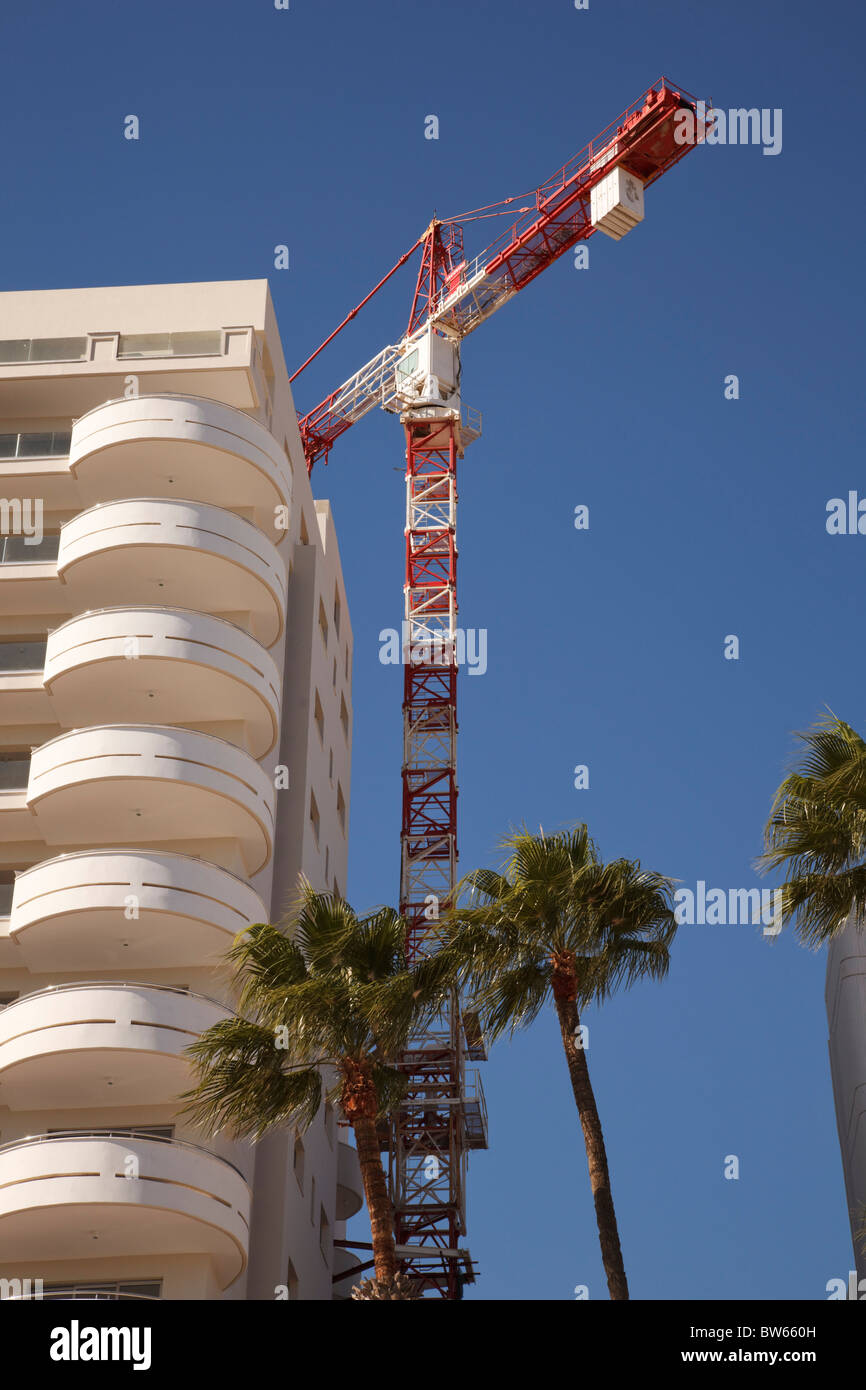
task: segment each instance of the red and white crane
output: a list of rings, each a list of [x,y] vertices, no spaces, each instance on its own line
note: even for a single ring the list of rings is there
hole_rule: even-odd
[[[294,380],[418,249],[423,251],[407,330],[397,343],[387,346],[299,422],[308,469],[328,457],[333,444],[352,425],[377,406],[399,416],[406,441],[406,497],[403,656],[404,678],[400,910],[407,920],[409,957],[425,949],[441,906],[449,900],[457,879],[457,673],[460,657],[457,594],[457,464],[467,445],[480,436],[481,420],[461,400],[460,342],[573,246],[600,230],[618,241],[644,217],[644,191],[704,137],[696,100],[663,77],[583,150],[530,194],[476,210],[458,219],[436,220],[290,379]],[[485,1057],[475,1016],[462,1013],[456,999],[431,1030],[416,1038],[400,1062],[408,1077],[406,1097],[383,1143],[387,1146],[397,1245],[403,1268],[428,1292],[455,1299],[475,1276],[468,1250],[460,1243],[466,1232],[465,1185],[468,1150],[486,1146],[486,1113],[477,1073],[467,1074],[465,1062]],[[463,254],[463,222],[510,212],[519,216],[492,245],[469,262]]]

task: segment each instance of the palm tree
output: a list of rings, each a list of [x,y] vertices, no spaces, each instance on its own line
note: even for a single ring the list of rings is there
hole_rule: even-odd
[[[765,830],[765,851],[758,863],[765,869],[784,867],[788,876],[782,887],[782,922],[795,922],[802,943],[816,948],[842,930],[848,920],[860,922],[866,912],[866,744],[851,726],[829,713],[808,730],[795,735],[803,749],[790,774],[778,787]]]
[[[323,1067],[336,1079],[327,1090],[328,1099],[339,1103],[354,1132],[371,1229],[376,1281],[384,1289],[392,1287],[397,1273],[392,1213],[377,1135],[377,1121],[393,1109],[404,1091],[404,1077],[387,1062],[405,1048],[409,1035],[426,1016],[405,958],[406,922],[390,908],[380,908],[360,918],[340,896],[317,893],[302,879],[300,897],[283,930],[268,924],[253,925],[238,937],[228,956],[239,993],[237,1014],[210,1027],[190,1048],[198,1084],[182,1098],[193,1122],[214,1133],[225,1127],[238,1137],[259,1139],[270,1130],[292,1124],[305,1129],[316,1116],[324,1096]]]
[[[529,1025],[550,1000],[557,1015],[573,1093],[583,1133],[603,1261],[611,1299],[626,1300],[629,1295],[612,1195],[604,1139],[580,1033],[580,1010],[644,976],[662,978],[669,966],[669,946],[677,926],[670,903],[673,880],[641,869],[639,863],[620,859],[604,865],[584,825],[552,835],[512,832],[502,844],[508,855],[502,873],[482,868],[466,876],[457,892],[468,890],[468,902],[447,912],[438,926],[441,948],[418,969],[425,988],[441,988],[446,981],[466,986],[480,1009],[484,1026],[491,1037]]]

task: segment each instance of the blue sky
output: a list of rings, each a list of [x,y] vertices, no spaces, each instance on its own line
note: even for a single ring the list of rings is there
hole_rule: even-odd
[[[488,672],[460,681],[460,869],[496,861],[496,842],[512,822],[548,829],[586,819],[605,857],[625,855],[690,884],[751,888],[763,824],[797,730],[828,706],[863,730],[864,659],[857,621],[866,539],[826,534],[826,501],[865,486],[859,414],[862,192],[860,166],[862,7],[852,4],[592,0],[586,12],[566,0],[438,0],[438,4],[296,0],[282,13],[266,0],[125,6],[95,1],[7,8],[0,25],[4,54],[2,289],[270,277],[289,363],[300,363],[423,230],[434,210],[445,216],[532,188],[597,134],[662,73],[721,107],[782,108],[783,152],[731,145],[697,150],[648,192],[646,221],[620,244],[594,236],[585,272],[566,255],[465,344],[463,398],[484,411],[484,437],[468,451],[461,473],[460,623],[488,630]],[[826,1051],[822,957],[749,926],[682,926],[666,983],[633,990],[590,1017],[589,1065],[605,1130],[627,1272],[636,1298],[824,1298],[827,1279],[846,1276],[852,1261]],[[578,1283],[606,1298],[580,1132],[552,1017],[499,1048],[485,1068],[492,1146],[471,1161],[469,1245],[483,1275],[468,1298],[570,1300]],[[378,631],[401,620],[403,494],[400,428],[378,414],[345,436],[313,483],[334,505],[355,631],[355,745],[349,896],[358,908],[397,898],[401,673],[378,662]],[[307,409],[405,327],[412,285],[404,272],[297,384],[297,406]],[[494,235],[483,222],[467,229],[467,250],[480,251]],[[141,140],[122,139],[126,114],[140,115]],[[290,270],[273,270],[274,244],[290,246]],[[574,531],[574,507],[590,506],[590,530]],[[739,375],[740,400],[724,400],[724,376]],[[723,659],[725,635],[739,635],[740,660]],[[590,789],[573,789],[575,764],[589,765]],[[724,1180],[725,1155],[740,1157],[740,1180]],[[425,115],[439,116],[440,140],[424,140]]]

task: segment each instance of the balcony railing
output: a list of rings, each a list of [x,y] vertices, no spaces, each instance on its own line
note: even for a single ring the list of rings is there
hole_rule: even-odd
[[[39,562],[44,563],[54,561],[58,558],[60,538],[59,534],[46,535],[38,542],[33,538],[20,535],[0,536],[0,565]]]
[[[77,1129],[52,1131],[48,1133],[26,1136],[0,1145],[0,1154],[38,1144],[47,1144],[75,1139],[132,1139],[171,1145],[175,1149],[201,1154],[230,1168],[246,1183],[246,1179],[239,1167],[228,1159],[200,1145],[156,1132],[156,1128],[121,1128],[114,1129]]]
[[[84,360],[87,352],[87,337],[71,337],[69,338],[54,338],[11,340],[0,340],[0,365],[31,362],[59,362]]]
[[[0,460],[19,458],[39,458],[68,456],[71,442],[71,431],[44,431],[13,434],[0,434]]]
[[[214,356],[223,354],[222,331],[218,329],[209,331],[126,335],[119,335],[117,359],[131,359],[154,358],[171,356],[182,357]]]
[[[228,1012],[227,1006],[223,1002],[184,987],[140,982],[93,980],[77,980],[72,982],[48,986],[19,996],[7,1009],[21,1004],[28,1003],[38,997],[55,996],[60,993],[85,989],[89,990],[102,989],[114,991],[121,990],[159,992],[185,996],[192,1000],[210,1003]],[[146,1134],[146,1137],[168,1137],[163,1135]]]
[[[68,1286],[44,1289],[41,1294],[37,1292],[10,1295],[3,1301],[87,1301],[91,1300],[112,1301],[160,1301],[160,1293],[114,1291],[108,1286],[93,1288],[85,1286]]]

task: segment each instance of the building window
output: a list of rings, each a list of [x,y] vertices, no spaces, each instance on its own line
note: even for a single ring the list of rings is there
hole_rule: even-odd
[[[0,340],[0,364],[11,364],[20,362],[47,361],[51,362],[84,360],[87,352],[87,337],[69,338],[17,340]]]
[[[0,870],[0,917],[10,917],[14,887],[15,875],[14,870]]]
[[[345,698],[341,695],[340,721],[343,728],[344,734],[347,740],[349,735],[349,719],[348,710],[346,705]]]
[[[334,1106],[326,1100],[324,1104],[324,1126],[327,1139],[331,1148],[333,1148],[336,1126]]]
[[[341,786],[338,781],[337,788],[337,812],[341,827],[345,835],[346,827],[346,805]]]
[[[294,1141],[293,1162],[293,1169],[300,1189],[303,1193],[304,1181],[305,1159],[305,1150],[301,1137],[297,1134]]]
[[[293,1264],[289,1259],[287,1274],[287,1283],[288,1299],[292,1301],[298,1300],[299,1294],[299,1284],[298,1277]]]
[[[38,543],[33,543],[32,538],[21,534],[8,534],[0,537],[0,563],[7,564],[34,563],[44,563],[56,560],[59,552],[60,533],[46,533]]]
[[[328,622],[323,602],[320,597],[319,608],[319,624],[323,642],[327,650],[328,643]]]
[[[318,691],[316,689],[314,703],[314,718],[319,734],[320,739],[323,743],[324,737],[324,713]]]
[[[167,333],[152,333],[132,335],[119,335],[117,359],[150,358],[172,356],[208,356],[223,355],[223,339],[222,330],[217,330]]]
[[[22,790],[27,788],[30,764],[30,755],[12,751],[0,753],[0,789],[9,790]]]
[[[311,789],[310,798],[310,819],[312,826],[317,846],[319,842],[320,820],[320,816],[315,796]]]
[[[309,532],[307,526],[306,519],[302,511],[300,519],[300,544],[303,546],[308,546],[310,542],[309,539]]]
[[[326,846],[325,855],[325,879],[327,883],[327,879],[329,870],[329,846]]]
[[[19,434],[0,434],[0,458],[47,457],[68,456],[71,442],[71,433],[67,431],[53,431],[49,432],[31,432]]]
[[[347,645],[345,652],[345,677],[348,683],[350,678],[351,660],[351,655],[349,646]]]
[[[329,751],[329,780],[333,783],[333,750],[332,747]]]
[[[43,672],[47,642],[45,638],[39,639],[0,639],[0,672]]]
[[[313,1223],[315,1219],[317,1187],[316,1186],[316,1179],[314,1175],[311,1184],[310,1222]]]
[[[336,692],[337,686],[337,660],[335,656],[333,663],[333,670],[332,683],[334,691]]]
[[[334,606],[334,625],[336,634],[339,638],[340,631],[341,613],[341,604],[338,590],[335,589]]]
[[[321,1252],[326,1262],[330,1262],[331,1250],[331,1226],[323,1206],[320,1207],[319,1228],[319,1242]]]

